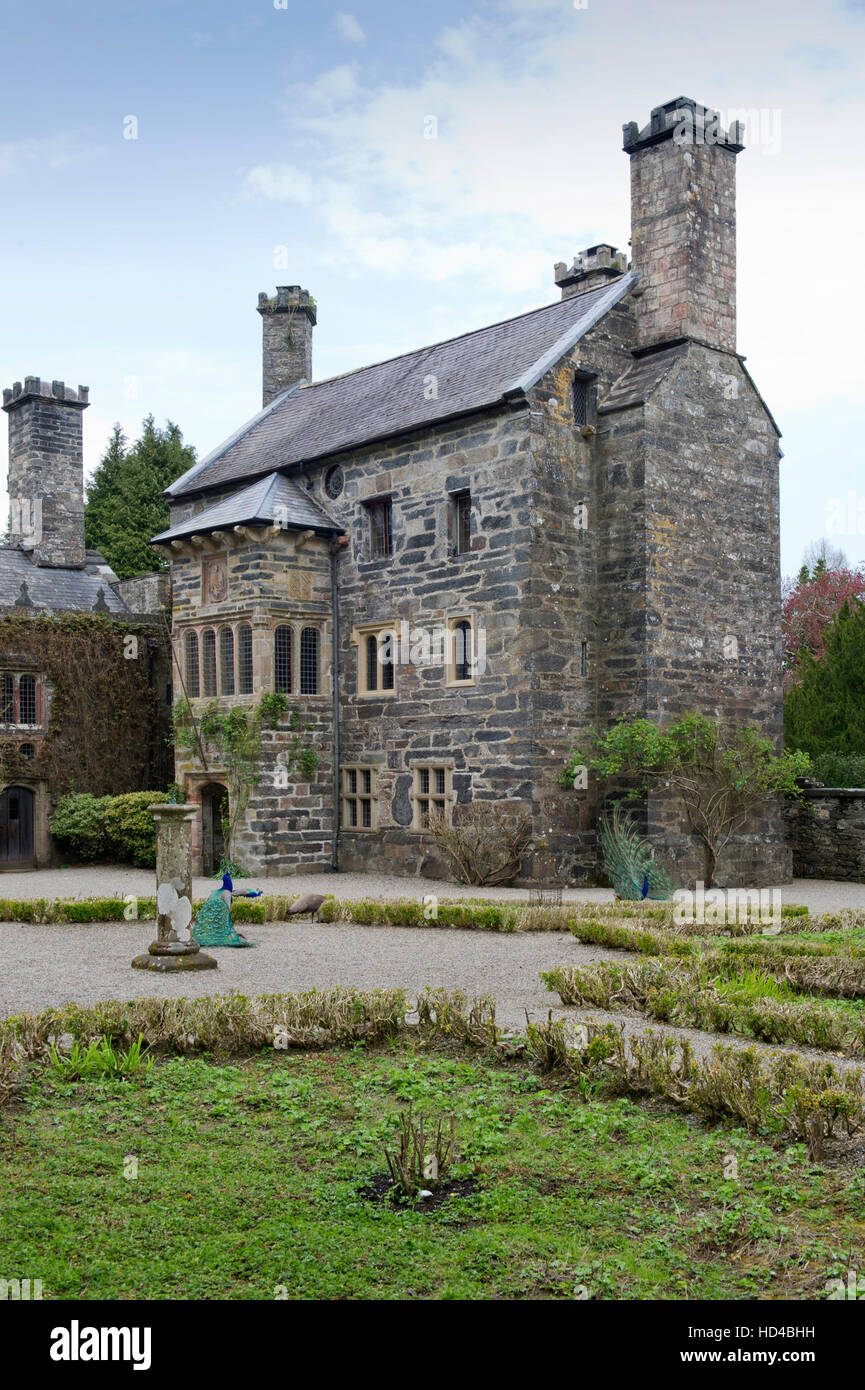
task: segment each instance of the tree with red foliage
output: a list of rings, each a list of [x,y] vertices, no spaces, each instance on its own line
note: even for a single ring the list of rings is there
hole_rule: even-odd
[[[800,654],[806,649],[817,662],[823,658],[825,632],[848,600],[851,606],[858,602],[865,602],[865,565],[852,569],[845,566],[827,567],[819,561],[812,572],[804,565],[796,581],[787,581],[784,587],[782,606],[784,690],[799,683],[798,664]]]

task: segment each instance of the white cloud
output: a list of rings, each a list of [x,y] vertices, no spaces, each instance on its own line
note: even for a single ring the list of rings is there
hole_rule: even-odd
[[[334,21],[334,27],[344,40],[351,43],[362,44],[366,42],[366,35],[363,29],[354,16],[340,10],[336,15]]]
[[[245,173],[241,197],[243,201],[260,199],[281,202],[311,203],[316,195],[314,181],[308,174],[293,165],[282,163],[255,165]]]
[[[76,132],[60,132],[55,135],[0,143],[0,176],[9,176],[30,171],[35,166],[57,169],[80,163],[102,152],[99,147],[85,140]]]

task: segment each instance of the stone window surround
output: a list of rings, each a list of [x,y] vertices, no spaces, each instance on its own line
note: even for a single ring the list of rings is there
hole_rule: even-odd
[[[292,692],[287,692],[292,700],[316,701],[330,698],[329,666],[324,659],[326,652],[326,622],[320,616],[299,618],[271,614],[265,623],[240,615],[219,621],[199,620],[176,627],[173,636],[175,662],[184,677],[178,693],[183,695],[186,677],[185,650],[186,634],[196,632],[199,644],[199,696],[188,696],[190,700],[232,699],[244,704],[255,704],[264,692],[275,690],[275,676],[273,660],[274,637],[277,626],[286,626],[292,629]],[[300,632],[307,627],[317,629],[319,658],[318,680],[319,690],[315,695],[299,694],[300,660]],[[232,627],[234,634],[234,694],[224,694],[221,689],[219,634],[224,627]],[[217,692],[215,696],[202,694],[203,676],[202,633],[211,629],[216,637]],[[240,653],[239,630],[245,626],[252,627],[252,653],[253,691],[247,694],[238,694]],[[263,661],[256,638],[267,641],[269,649],[269,658]]]
[[[413,758],[409,760],[408,766],[412,776],[412,787],[408,795],[413,807],[412,831],[421,834],[429,834],[429,828],[421,823],[421,801],[442,801],[448,823],[452,822],[453,808],[457,801],[457,795],[452,786],[452,778],[455,765],[455,758],[430,756],[422,758]],[[445,793],[436,793],[431,787],[429,794],[420,790],[420,772],[425,769],[431,772],[437,769],[443,769],[445,773]]]
[[[291,631],[291,691],[285,692],[292,700],[299,699],[314,701],[330,698],[331,693],[327,667],[323,658],[325,653],[326,623],[319,617],[298,618],[271,614],[268,623],[268,634],[271,666],[270,671],[269,689],[276,691],[275,670],[275,634],[278,627],[288,627]],[[300,693],[301,632],[307,628],[315,629],[318,634],[318,691],[314,694]],[[253,665],[255,670],[255,641],[253,636]]]
[[[176,628],[173,637],[175,664],[183,676],[179,684],[180,694],[192,700],[211,700],[217,698],[235,699],[251,702],[256,698],[257,683],[254,656],[253,661],[253,692],[243,695],[238,694],[238,678],[239,630],[244,626],[253,626],[247,618],[235,618],[228,620],[200,621],[193,623],[186,623]],[[203,635],[206,630],[213,631],[215,640],[217,694],[206,695],[203,691],[204,676]],[[223,692],[220,632],[225,629],[232,629],[233,635],[234,692],[229,693]],[[186,638],[191,633],[195,633],[198,640],[199,695],[190,695],[186,689]]]
[[[340,829],[352,833],[368,834],[378,829],[378,805],[379,799],[378,774],[379,768],[372,762],[360,760],[340,764],[340,794],[341,806]],[[359,790],[355,793],[348,790],[348,773],[353,771],[359,775],[364,772],[370,772],[370,793]],[[361,821],[360,803],[365,800],[370,801],[370,826],[364,826]],[[355,825],[350,822],[348,811],[348,804],[353,801],[358,804],[358,820]]]
[[[445,688],[464,689],[474,687],[477,683],[476,662],[476,626],[473,612],[466,610],[458,610],[451,613],[445,613],[445,638],[446,642],[445,659]],[[453,634],[457,624],[463,621],[470,623],[470,634],[471,652],[470,656],[471,676],[465,680],[458,680],[455,675],[456,663],[456,639]]]
[[[365,524],[365,536],[363,542],[363,554],[362,558],[365,563],[383,564],[391,563],[395,554],[394,535],[394,516],[393,495],[389,492],[373,494],[362,499],[361,505],[363,509]],[[386,532],[387,549],[377,554],[374,549],[375,521],[376,511],[382,508],[383,522],[383,536]]]
[[[475,499],[469,487],[460,487],[448,491],[446,524],[447,538],[447,555],[450,560],[459,560],[472,555],[472,540],[474,535]],[[468,502],[468,545],[460,549],[460,506],[464,499]]]
[[[368,689],[367,684],[366,651],[366,639],[374,635],[381,646],[381,634],[389,632],[397,639],[400,631],[399,621],[395,618],[383,621],[356,624],[352,629],[349,643],[357,648],[357,669],[356,692],[358,699],[392,699],[397,697],[398,661],[393,662],[394,684],[392,689],[383,689],[379,686],[375,689]]]

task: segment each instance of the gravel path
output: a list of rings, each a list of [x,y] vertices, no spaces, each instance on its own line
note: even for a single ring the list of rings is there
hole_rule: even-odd
[[[562,1008],[540,980],[539,973],[564,963],[584,965],[599,959],[632,960],[628,954],[579,943],[568,933],[500,934],[452,929],[368,927],[345,924],[248,924],[243,932],[258,943],[254,949],[216,948],[219,969],[181,977],[130,969],[131,957],[145,950],[154,936],[153,923],[42,926],[0,923],[0,1017],[23,1011],[36,1011],[70,1001],[87,1004],[103,999],[154,996],[166,998],[236,991],[249,995],[342,985],[366,989],[403,988],[412,996],[428,986],[496,996],[498,1022],[507,1029],[522,1030],[527,1012],[532,1020],[545,1020],[549,1010],[576,1023],[588,1017],[624,1024],[627,1036],[646,1031],[646,1026],[670,1036],[688,1037],[701,1056],[718,1042],[776,1053],[786,1050],[690,1029],[672,1028],[640,1017],[591,1009]]]

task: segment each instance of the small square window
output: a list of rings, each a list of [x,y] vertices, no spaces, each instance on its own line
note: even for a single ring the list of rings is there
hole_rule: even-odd
[[[414,782],[412,797],[414,805],[413,829],[420,831],[429,830],[431,815],[443,815],[447,823],[451,823],[452,804],[453,796],[450,785],[451,771],[449,764],[415,765],[413,770]]]
[[[392,553],[392,504],[390,498],[373,501],[367,504],[370,532],[370,559],[388,558]]]
[[[574,378],[572,393],[572,403],[574,424],[579,427],[593,424],[596,412],[597,392],[596,378],[590,376],[578,375]]]
[[[356,829],[374,829],[374,802],[376,798],[375,768],[362,767],[343,767],[342,772],[342,823],[345,828]]]

